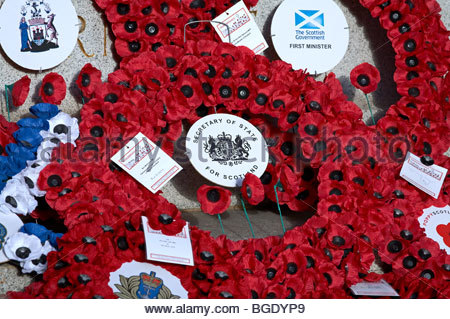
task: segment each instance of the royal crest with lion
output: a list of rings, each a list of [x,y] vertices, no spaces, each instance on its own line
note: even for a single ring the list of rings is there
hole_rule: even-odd
[[[210,158],[214,161],[222,162],[235,161],[244,161],[248,160],[249,154],[251,147],[249,143],[239,135],[236,136],[233,141],[232,135],[223,133],[214,138],[210,135],[207,142],[204,143],[204,151],[209,154]]]

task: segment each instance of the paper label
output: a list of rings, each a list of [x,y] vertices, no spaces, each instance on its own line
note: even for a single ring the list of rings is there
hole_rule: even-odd
[[[236,46],[245,46],[250,49],[256,54],[262,53],[266,49],[268,48],[268,45],[264,38],[255,21],[253,16],[249,11],[243,1],[241,1],[236,4],[220,15],[213,20],[212,24],[219,36],[223,42],[230,42],[230,36],[231,38],[231,43]],[[215,23],[220,22],[222,23]]]
[[[382,280],[379,282],[364,282],[356,284],[350,287],[350,289],[354,295],[371,296],[389,296],[398,297],[399,295],[386,281]]]
[[[450,206],[448,205],[441,208],[433,206],[423,210],[424,213],[418,218],[421,227],[425,229],[426,236],[437,242],[440,246],[440,248],[445,250],[450,255]]]
[[[6,262],[9,260],[4,253],[3,250],[6,240],[11,236],[19,231],[23,224],[20,218],[15,214],[9,213],[5,213],[0,210],[0,263]]]
[[[112,157],[113,161],[153,193],[157,192],[173,178],[177,174],[182,170],[182,167],[177,163],[154,143],[141,133],[139,133],[123,148]]]
[[[161,233],[161,231],[153,230],[148,223],[148,218],[142,215],[142,220],[144,231],[146,245],[147,259],[150,260],[168,263],[179,264],[193,266],[194,262],[189,229],[189,225],[188,222],[180,233],[173,236],[168,236]]]
[[[427,166],[422,163],[419,157],[409,152],[408,152],[404,163],[400,173],[400,176],[415,186],[436,199],[438,198],[440,191],[447,173],[447,169],[444,168],[437,165]]]
[[[180,279],[162,267],[147,263],[132,261],[133,262],[124,263],[119,269],[114,272],[110,273],[110,279],[108,284],[119,299],[187,299],[188,295],[187,291],[182,285]]]
[[[6,54],[12,61],[25,68],[33,70],[43,70],[52,68],[58,65],[68,58],[76,45],[79,31],[79,21],[74,7],[71,0],[6,0],[3,4],[0,11],[0,39],[1,45]]]

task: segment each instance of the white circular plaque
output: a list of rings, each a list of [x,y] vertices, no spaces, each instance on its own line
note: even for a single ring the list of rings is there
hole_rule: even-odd
[[[330,70],[338,64],[342,59],[347,51],[349,40],[349,33],[347,21],[343,13],[333,0],[284,0],[277,9],[272,20],[271,28],[272,40],[276,51],[281,59],[286,62],[291,63],[294,69],[306,69],[311,73],[322,73]]]
[[[240,187],[244,178],[247,173],[251,173],[259,177],[263,174],[267,167],[269,158],[267,145],[264,138],[257,128],[247,121],[237,116],[226,114],[213,114],[202,118],[193,124],[187,135],[186,142],[186,149],[190,157],[190,161],[194,167],[203,177],[216,184],[227,187]]]
[[[78,18],[74,6],[70,0],[6,0],[0,10],[0,43],[3,49],[10,59],[19,65],[27,69],[36,70],[43,70],[52,68],[60,64],[70,55],[74,48],[77,40],[79,30],[78,23]]]
[[[12,235],[18,232],[18,231],[23,225],[21,219],[15,214],[9,213],[5,213],[0,210],[0,264],[9,260],[4,253],[3,250],[6,240]]]

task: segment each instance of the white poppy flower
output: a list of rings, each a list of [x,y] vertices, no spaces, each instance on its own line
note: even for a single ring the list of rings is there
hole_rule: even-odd
[[[30,273],[34,271],[38,274],[43,274],[46,270],[48,265],[47,261],[47,257],[48,253],[55,250],[50,244],[47,240],[41,250],[41,255],[37,258],[32,260],[30,259],[20,263],[20,265],[22,268],[22,272],[25,273]]]
[[[49,129],[49,133],[54,134],[64,143],[74,143],[77,138],[79,137],[79,133],[78,120],[72,117],[68,114],[63,112],[59,112],[56,116],[48,120],[50,128]]]
[[[41,135],[43,139],[37,151],[37,159],[40,161],[46,162],[50,162],[51,160],[51,156],[54,148],[58,146],[61,142],[65,143],[63,140],[67,137],[63,134],[53,134],[48,131],[40,131],[40,135]]]
[[[47,193],[44,191],[42,191],[38,188],[37,183],[40,172],[50,163],[42,161],[37,160],[33,161],[28,161],[28,166],[18,174],[13,177],[13,179],[17,179],[27,186],[29,191],[31,195],[38,197],[42,197]]]
[[[32,196],[28,190],[28,186],[20,180],[16,179],[10,179],[0,194],[0,204],[9,209],[10,212],[17,214],[23,215],[27,215],[35,210],[38,204],[34,196]]]
[[[37,236],[33,235],[29,235],[25,233],[19,232],[9,237],[6,242],[4,246],[4,252],[7,258],[11,260],[15,260],[21,262],[25,262],[31,260],[38,259],[42,255],[43,247],[40,240]]]

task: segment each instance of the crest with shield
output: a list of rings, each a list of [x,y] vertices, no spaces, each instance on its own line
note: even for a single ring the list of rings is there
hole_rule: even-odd
[[[22,45],[21,51],[40,52],[58,48],[58,33],[53,23],[55,16],[52,12],[50,5],[42,0],[27,0],[21,8],[21,14],[22,16],[20,25]]]

